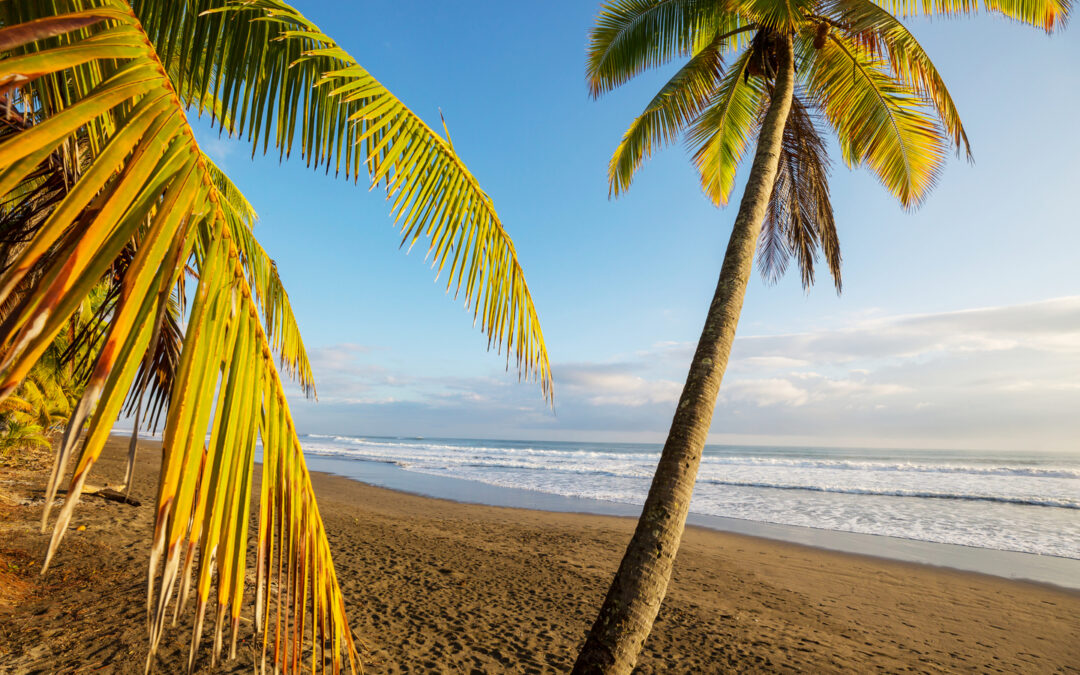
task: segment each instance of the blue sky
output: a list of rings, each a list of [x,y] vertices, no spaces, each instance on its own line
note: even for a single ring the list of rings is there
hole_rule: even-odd
[[[556,378],[556,411],[547,410],[536,385],[518,383],[463,309],[434,284],[420,245],[408,257],[401,252],[382,194],[270,157],[251,160],[249,146],[201,128],[200,141],[246,194],[262,217],[255,233],[279,266],[313,360],[321,402],[312,404],[293,397],[293,413],[302,432],[512,438],[657,441],[663,437],[713,289],[735,208],[715,209],[702,197],[685,151],[677,144],[653,157],[624,198],[608,200],[606,162],[625,128],[672,70],[662,68],[595,102],[587,96],[583,75],[586,37],[597,7],[592,3],[434,3],[408,2],[295,3],[434,128],[443,110],[455,147],[485,188],[515,241],[543,326]],[[754,278],[748,294],[732,363],[714,420],[712,440],[731,442],[1080,450],[1080,271],[1080,224],[1075,193],[1080,182],[1080,137],[1072,124],[1080,104],[1080,46],[1074,27],[1051,37],[1001,20],[909,21],[949,85],[973,144],[975,164],[953,159],[927,203],[915,213],[904,213],[868,172],[846,170],[836,153],[831,185],[844,258],[844,294],[838,298],[827,281],[805,294],[793,274],[771,287]]]

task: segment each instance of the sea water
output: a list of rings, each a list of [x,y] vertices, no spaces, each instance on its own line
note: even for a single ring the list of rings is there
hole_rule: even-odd
[[[798,526],[1080,559],[1080,455],[1063,453],[733,446],[709,446],[705,449],[691,505],[691,513],[783,525]],[[644,501],[659,455],[659,445],[363,437],[310,434],[301,439],[307,454],[364,462],[391,463],[408,472],[563,496],[639,505]]]

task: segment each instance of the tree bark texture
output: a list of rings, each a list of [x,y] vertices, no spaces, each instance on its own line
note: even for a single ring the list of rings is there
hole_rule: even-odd
[[[693,488],[724,372],[727,365],[752,268],[755,250],[777,171],[784,128],[791,106],[795,73],[791,37],[781,40],[779,69],[749,175],[706,321],[637,527],[596,620],[572,671],[576,674],[624,675],[632,671],[664,598],[687,517]]]

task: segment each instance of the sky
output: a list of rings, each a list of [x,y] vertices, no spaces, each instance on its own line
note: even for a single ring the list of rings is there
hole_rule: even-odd
[[[717,209],[702,196],[685,149],[677,143],[653,156],[624,197],[608,199],[606,164],[622,133],[677,65],[660,68],[595,101],[588,96],[584,79],[585,45],[598,5],[591,3],[296,2],[297,6],[434,128],[443,113],[457,151],[489,195],[514,241],[543,327],[555,378],[554,408],[493,351],[460,302],[446,295],[423,257],[424,247],[402,252],[382,193],[304,168],[302,161],[250,156],[250,146],[197,124],[199,142],[244,192],[261,216],[255,233],[277,264],[301,327],[316,379],[318,402],[289,397],[301,433],[662,443],[717,277],[736,207]],[[1080,43],[1074,26],[1049,37],[1001,19],[981,18],[908,22],[950,87],[972,144],[975,162],[951,158],[936,189],[917,212],[904,212],[868,171],[845,168],[834,146],[831,188],[843,255],[844,293],[838,297],[827,277],[806,293],[793,273],[773,286],[753,278],[709,437],[714,443],[1080,451],[1080,218],[1075,194],[1080,184],[1080,137],[1072,123],[1080,106]]]

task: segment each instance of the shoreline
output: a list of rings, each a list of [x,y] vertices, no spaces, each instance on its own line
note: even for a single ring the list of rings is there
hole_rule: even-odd
[[[840,552],[691,526],[686,530],[665,601],[641,655],[637,673],[946,671],[1069,672],[1080,664],[1080,593],[1036,583]],[[367,673],[444,672],[567,673],[605,593],[635,524],[628,518],[467,504],[406,494],[315,471],[311,474],[353,631],[362,639],[361,657]],[[40,533],[41,491],[49,467],[18,471],[0,469],[0,662],[13,673],[105,671],[142,674],[147,653],[145,619],[146,573],[160,445],[141,440],[132,492],[140,507],[84,497],[47,577],[37,575],[49,535]],[[191,612],[164,633],[156,670],[175,673],[186,668]],[[199,673],[249,673],[262,639],[244,633],[253,627],[244,622],[238,659],[211,669],[205,645],[196,663]],[[123,478],[127,439],[114,436],[92,473],[94,484],[118,484]],[[249,612],[255,589],[249,587],[245,612]]]
[[[1080,559],[896,537],[746,520],[690,512],[686,526],[712,531],[737,534],[800,545],[816,549],[982,574],[1008,579],[1039,583],[1070,591],[1080,591]],[[411,472],[391,462],[378,462],[305,453],[309,470],[350,479],[363,484],[411,495],[463,504],[473,504],[552,513],[567,513],[637,519],[641,505],[578,497],[571,497],[519,488],[504,487],[465,479]]]

